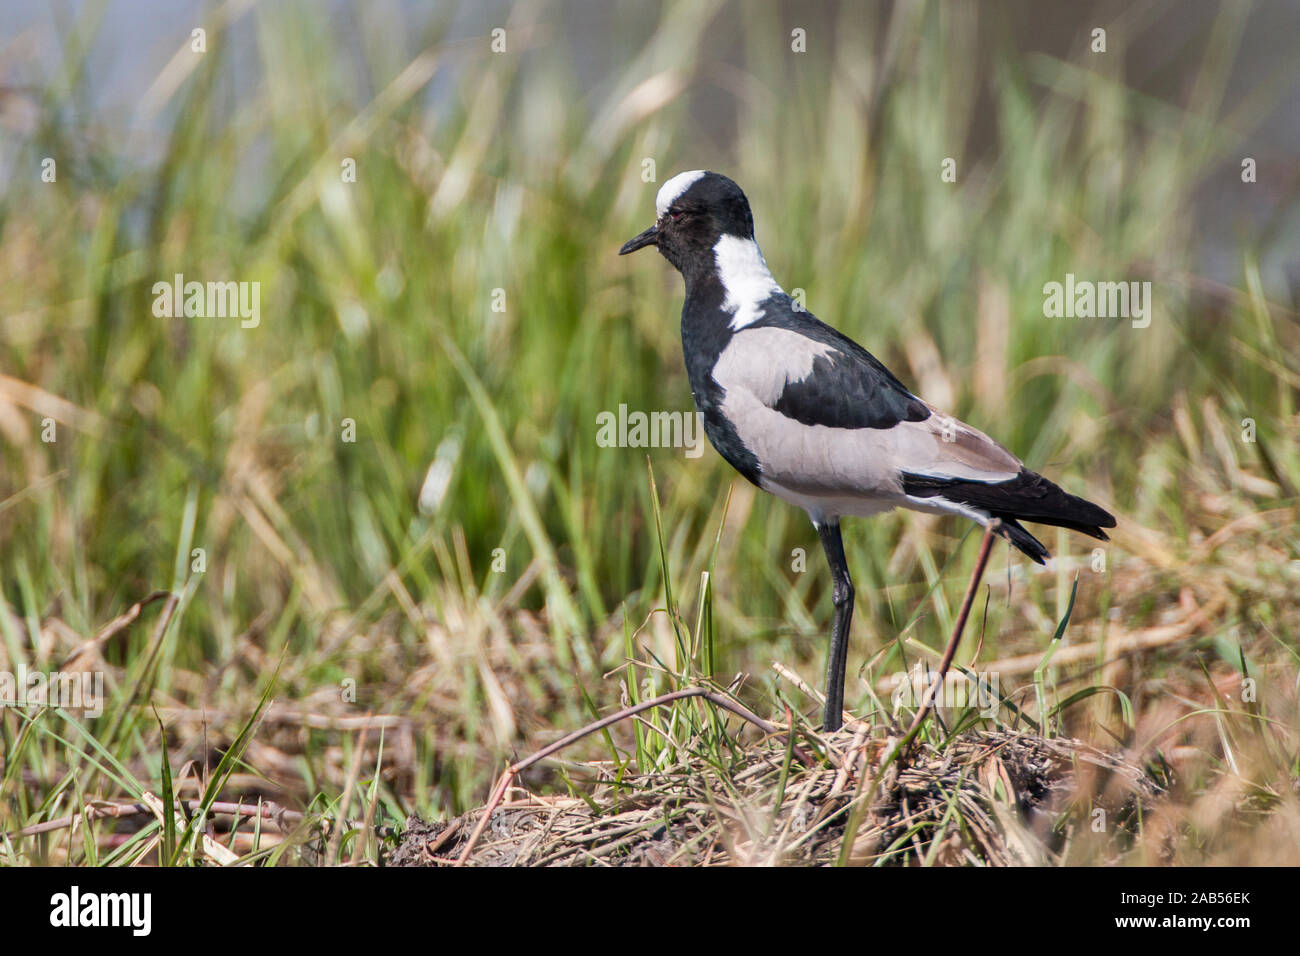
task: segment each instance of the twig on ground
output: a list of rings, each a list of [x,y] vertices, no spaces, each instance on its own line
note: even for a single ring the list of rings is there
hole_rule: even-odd
[[[66,828],[82,818],[88,822],[98,819],[119,819],[152,814],[153,810],[143,802],[123,804],[96,805],[92,802],[81,813],[71,814],[28,826],[9,835],[9,839],[37,835]],[[226,802],[214,802],[208,809],[208,814],[252,818],[257,817],[274,822],[285,833],[304,818],[304,813],[285,809],[270,801],[255,805]],[[176,802],[188,814],[197,813],[201,807],[201,800],[185,800]]]
[[[702,697],[757,726],[767,734],[782,736],[780,728],[762,719],[741,705],[718,693],[703,687],[696,686],[662,695],[622,709],[575,731],[507,768],[499,780],[464,848],[457,860],[456,866],[463,866],[468,860],[481,835],[514,778],[529,767],[589,735],[646,710],[689,697]],[[812,766],[814,761],[796,744],[792,752],[807,766]]]

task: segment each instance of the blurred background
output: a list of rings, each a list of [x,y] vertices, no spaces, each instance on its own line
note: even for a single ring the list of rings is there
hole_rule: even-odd
[[[501,766],[628,698],[669,688],[702,662],[678,646],[674,621],[710,646],[711,675],[762,715],[818,704],[771,668],[774,660],[819,687],[830,615],[829,574],[805,515],[748,487],[711,451],[599,446],[601,412],[692,410],[679,341],[680,279],[658,256],[617,257],[616,250],[652,221],[658,185],[686,168],[723,171],[745,187],[771,271],[815,313],[873,351],[919,394],[995,436],[1036,470],[1114,511],[1120,524],[1109,547],[1049,532],[1055,564],[1041,572],[999,546],[960,658],[1024,684],[1078,588],[1063,643],[1082,650],[1048,672],[1052,701],[1104,686],[1054,715],[1051,729],[1175,768],[1199,837],[1178,849],[1178,862],[1263,861],[1295,826],[1299,429],[1300,6],[1281,3],[648,3],[5,2],[0,40],[0,666],[103,671],[109,694],[102,717],[5,708],[0,830],[11,831],[100,797],[132,798],[170,768],[216,766],[270,695],[221,791],[315,810],[367,806],[383,821],[474,807]],[[857,597],[847,701],[865,713],[889,707],[889,679],[946,638],[975,556],[966,522],[894,514],[845,526]],[[1044,285],[1067,278],[1152,283],[1152,322],[1045,316]],[[258,282],[261,320],[156,314],[154,283]],[[1269,728],[1239,740],[1218,708],[1240,707],[1242,680],[1258,681]],[[1221,810],[1224,766],[1244,792],[1271,794],[1258,820]],[[3,851],[25,859],[96,861],[93,848],[26,841]],[[563,763],[530,781],[540,788],[565,786]],[[159,589],[176,595],[118,619]]]

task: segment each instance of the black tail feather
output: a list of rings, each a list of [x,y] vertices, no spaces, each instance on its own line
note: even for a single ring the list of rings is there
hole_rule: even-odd
[[[1013,518],[1000,516],[1002,521],[1002,533],[1010,542],[1032,560],[1041,565],[1045,563],[1050,554],[1042,543],[1030,533]]]
[[[1064,491],[1047,479],[1027,469],[1022,469],[1016,478],[998,484],[907,474],[902,475],[904,493],[916,497],[934,497],[972,507],[1002,520],[1005,535],[1019,550],[1041,565],[1049,555],[1047,549],[1018,522],[1025,521],[1061,527],[1082,533],[1103,541],[1109,538],[1102,529],[1116,526],[1115,518],[1099,506]]]

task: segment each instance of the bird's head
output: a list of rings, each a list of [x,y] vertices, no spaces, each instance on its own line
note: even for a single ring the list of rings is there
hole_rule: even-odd
[[[695,170],[675,175],[660,188],[656,200],[657,222],[623,245],[618,254],[625,255],[649,245],[655,245],[663,256],[689,280],[696,271],[713,267],[714,250],[723,235],[752,241],[754,235],[752,214],[746,196],[734,181],[720,174],[702,170]]]

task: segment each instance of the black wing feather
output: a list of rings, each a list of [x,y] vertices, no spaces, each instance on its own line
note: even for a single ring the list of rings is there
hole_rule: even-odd
[[[835,351],[816,359],[809,375],[799,382],[787,384],[774,406],[775,410],[802,424],[851,429],[859,428],[888,429],[904,421],[923,421],[931,415],[930,409],[901,383],[886,366],[855,342],[807,312],[794,310],[783,294],[784,303],[769,302],[764,318],[750,327],[774,326],[793,331]]]

